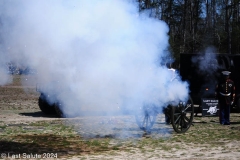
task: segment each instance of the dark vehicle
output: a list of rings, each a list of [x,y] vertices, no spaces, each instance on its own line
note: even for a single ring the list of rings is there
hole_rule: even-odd
[[[215,98],[215,88],[220,77],[222,71],[227,70],[231,72],[230,78],[234,81],[236,89],[236,96],[234,104],[232,106],[232,111],[240,112],[240,55],[222,54],[211,53],[207,54],[180,54],[180,74],[183,81],[189,81],[190,94],[194,103],[195,104],[200,106],[198,109],[195,109],[196,114],[201,112],[201,101],[204,98]]]

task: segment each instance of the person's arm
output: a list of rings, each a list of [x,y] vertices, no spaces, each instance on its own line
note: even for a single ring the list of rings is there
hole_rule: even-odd
[[[231,95],[232,93],[232,97],[231,106],[234,102],[235,98],[235,86],[233,81],[233,86],[232,91]]]

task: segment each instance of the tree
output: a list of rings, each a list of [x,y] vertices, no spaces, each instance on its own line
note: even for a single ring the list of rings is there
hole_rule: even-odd
[[[210,46],[216,48],[219,53],[230,53],[234,54],[239,53],[240,49],[240,19],[240,4],[239,0],[139,0],[139,11],[141,12],[147,10],[149,11],[149,16],[157,18],[164,21],[168,24],[169,28],[169,40],[170,46],[169,50],[177,57],[178,57],[180,53],[195,53],[205,49]]]

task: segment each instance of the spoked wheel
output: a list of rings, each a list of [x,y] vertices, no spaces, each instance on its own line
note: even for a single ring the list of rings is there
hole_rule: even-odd
[[[157,113],[154,109],[150,107],[148,108],[149,107],[145,107],[141,109],[140,110],[135,116],[137,124],[141,130],[148,131],[151,129],[154,124],[156,120]]]
[[[181,101],[177,106],[172,106],[171,122],[174,130],[178,133],[183,133],[187,131],[190,127],[192,124],[194,113],[194,107],[193,102],[190,96],[186,102]]]

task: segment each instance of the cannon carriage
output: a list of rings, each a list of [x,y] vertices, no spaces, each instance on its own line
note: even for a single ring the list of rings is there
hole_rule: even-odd
[[[178,133],[184,133],[191,127],[193,119],[194,113],[194,107],[192,99],[190,95],[189,95],[186,101],[182,101],[173,103],[169,103],[165,108],[165,114],[169,119],[170,120],[169,124],[171,124],[174,130]],[[47,85],[37,85],[37,91],[41,93],[38,100],[38,104],[41,111],[46,114],[54,114],[58,116],[59,117],[75,117],[70,114],[67,115],[62,109],[63,109],[61,101],[60,102],[57,94],[49,94],[52,93],[56,93],[50,91],[55,90],[61,86],[58,82],[54,82]],[[145,105],[141,107],[135,112],[135,118],[136,122],[140,129],[146,131],[150,131],[153,126],[156,122],[157,115],[161,113],[163,108],[161,107],[156,106],[152,105]],[[173,73],[173,78],[170,80],[173,81],[180,77],[176,77],[174,75]],[[174,71],[171,68],[170,71]]]
[[[165,109],[165,115],[170,119],[170,123],[175,131],[178,133],[184,133],[191,127],[193,119],[194,113],[194,107],[193,102],[191,97],[189,96],[187,100],[185,101],[181,101],[176,105],[169,104]],[[135,113],[135,118],[136,122],[140,129],[146,131],[150,131],[156,121],[157,115],[162,112],[162,107],[159,107],[151,105],[146,105],[142,107],[136,112]],[[40,87],[37,87],[37,92],[38,90],[40,92],[40,96],[38,100],[38,104],[41,111],[46,114],[54,114],[58,116],[59,117],[65,117],[63,113],[61,105],[62,105],[57,99],[56,97],[53,98],[53,95],[45,94],[41,91]],[[50,98],[55,100],[50,102]]]
[[[165,116],[167,116],[170,120],[170,122],[166,122],[170,124],[171,124],[175,132],[180,133],[185,133],[191,126],[193,121],[194,113],[194,105],[191,97],[189,96],[187,100],[185,101],[181,101],[176,105],[169,104],[165,109]],[[138,124],[139,128],[145,131],[150,131],[154,124],[155,124],[158,113],[162,113],[162,108],[150,105],[146,105],[146,106],[141,107],[138,112],[137,111],[135,115],[137,126]]]

